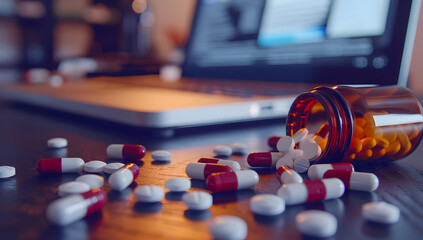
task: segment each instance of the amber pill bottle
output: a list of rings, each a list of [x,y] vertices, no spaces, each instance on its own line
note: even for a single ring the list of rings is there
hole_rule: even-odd
[[[317,142],[323,152],[314,163],[333,162],[368,162],[397,160],[403,158],[413,152],[421,141],[423,123],[422,106],[419,100],[409,89],[399,86],[371,87],[358,87],[336,86],[334,87],[318,87],[297,97],[291,106],[287,120],[286,128],[287,136],[293,136],[295,132],[302,128],[308,128],[310,136]]]

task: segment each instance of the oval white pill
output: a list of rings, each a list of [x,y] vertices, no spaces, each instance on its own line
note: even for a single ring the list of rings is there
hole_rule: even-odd
[[[282,136],[278,141],[276,147],[277,148],[279,152],[286,153],[287,153],[293,149],[294,149],[295,146],[295,142],[294,141],[291,137],[287,136]]]
[[[171,153],[167,151],[163,150],[156,150],[158,151],[153,151],[152,154],[152,158],[157,161],[170,161],[171,157]]]
[[[72,181],[60,185],[58,188],[58,195],[63,197],[71,194],[75,194],[82,193],[86,192],[90,190],[90,186],[87,184],[83,182],[77,181]]]
[[[337,229],[337,219],[333,215],[323,211],[317,210],[308,210],[300,213],[296,216],[296,225],[298,229],[302,234],[315,237],[319,237],[323,238],[332,236],[336,233]]]
[[[230,146],[219,145],[215,147],[214,146],[213,152],[218,156],[230,156],[232,153],[232,148],[228,147]]]
[[[283,199],[282,198],[275,195],[269,194],[260,194],[251,198],[250,203],[250,207],[252,212],[256,214],[274,216],[272,215],[277,215],[283,213],[285,209],[285,203]]]
[[[300,149],[303,151],[303,156],[310,161],[313,161],[319,158],[321,154],[321,149],[320,147],[313,139],[305,138],[299,144]]]
[[[14,167],[8,166],[0,166],[0,178],[8,178],[16,175],[16,169]]]
[[[392,224],[398,221],[400,216],[400,212],[399,208],[394,205],[384,202],[369,202],[371,203],[367,203],[362,206],[362,214],[365,219],[369,221],[378,222],[376,223]]]
[[[233,153],[242,154],[246,154],[247,152],[247,145],[242,143],[233,143],[232,145],[231,143],[232,151]]]
[[[108,174],[112,174],[113,173],[124,166],[124,164],[122,163],[116,162],[114,163],[110,163],[105,165],[103,169],[104,172]]]
[[[209,227],[210,232],[214,239],[237,240],[246,239],[248,232],[248,228],[246,223],[243,219],[233,216],[227,215],[224,215],[213,218]]]
[[[63,138],[52,138],[47,141],[47,146],[50,148],[62,148],[67,147],[68,143],[67,139]]]
[[[302,140],[307,136],[309,132],[306,128],[301,128],[303,129],[299,129],[293,136],[293,139],[295,143],[299,143]]]
[[[165,182],[165,188],[169,189],[170,191],[181,192],[185,191],[191,188],[191,182],[189,179],[176,177],[170,179]]]
[[[192,191],[194,192],[185,193],[182,198],[184,204],[188,206],[190,210],[205,210],[211,207],[213,203],[213,199],[212,195],[206,192],[202,191]]]
[[[84,166],[84,171],[88,172],[95,173],[103,172],[104,168],[107,164],[106,163],[102,161],[94,160],[95,161],[90,161],[85,163]]]
[[[278,169],[280,166],[285,165],[283,166],[288,166],[292,168],[293,168],[293,159],[290,157],[285,157],[285,156],[281,158],[277,161],[276,165],[276,169]]]
[[[296,172],[300,173],[304,173],[305,172],[309,169],[310,165],[310,164],[309,160],[305,159],[304,157],[301,157],[294,159],[293,164],[293,168]]]
[[[163,188],[160,187],[155,185],[143,185],[136,187],[134,191],[135,197],[141,202],[157,202],[163,199],[164,197],[164,192]]]
[[[81,176],[77,178],[76,177],[76,181],[81,182],[83,182],[89,185],[90,187],[90,189],[99,188],[101,188],[104,184],[104,178],[100,176],[93,174],[88,174]]]

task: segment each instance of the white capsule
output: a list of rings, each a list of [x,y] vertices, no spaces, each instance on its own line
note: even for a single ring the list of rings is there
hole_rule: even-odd
[[[232,148],[228,147],[230,146],[219,145],[215,147],[214,146],[213,152],[218,156],[230,156],[232,153]]]
[[[87,174],[82,176],[81,176],[77,178],[76,179],[75,181],[83,182],[89,185],[90,187],[90,189],[99,188],[101,188],[104,184],[104,178],[100,176],[93,174]]]
[[[320,157],[321,153],[321,149],[319,145],[312,139],[308,138],[304,138],[299,144],[299,148],[303,151],[303,156],[310,161],[312,161],[316,160]]]
[[[109,178],[109,184],[112,189],[116,190],[121,191],[127,187],[134,181],[138,178],[139,174],[139,167],[133,163],[129,163],[131,164],[127,164],[123,167],[112,174]]]
[[[256,214],[263,215],[273,216],[276,215],[283,213],[285,209],[285,203],[283,199],[275,195],[269,194],[260,194],[251,198],[250,203],[250,207],[252,212]]]
[[[290,167],[288,166],[282,166],[277,169],[276,174],[277,179],[283,184],[296,183],[302,183],[303,181],[302,177],[295,171]]]
[[[284,157],[288,157],[293,159],[303,156],[303,151],[300,149],[292,149],[292,150],[285,154],[284,153]]]
[[[103,172],[104,168],[105,165],[106,167],[106,163],[102,161],[94,160],[95,161],[86,162],[84,165],[84,170],[85,172],[96,173]]]
[[[0,178],[8,178],[16,175],[16,171],[14,167],[8,166],[0,166]]]
[[[58,190],[58,195],[62,197],[65,196],[72,194],[84,193],[90,190],[90,186],[87,184],[83,182],[77,181],[73,181],[69,182],[59,185]]]
[[[310,179],[311,180],[322,179],[324,174],[327,170],[341,170],[354,172],[354,168],[352,164],[348,163],[333,163],[331,164],[315,164],[309,167],[308,172],[308,176]]]
[[[212,195],[206,192],[202,191],[192,191],[194,192],[185,193],[182,198],[184,204],[188,206],[190,210],[205,210],[211,207],[213,203],[213,199]]]
[[[292,158],[290,157],[285,157],[285,156],[281,158],[277,161],[276,165],[276,169],[278,169],[282,166],[288,166],[292,168],[293,168],[294,163]]]
[[[169,189],[170,191],[179,192],[183,192],[191,188],[191,182],[190,180],[185,178],[176,177],[170,179],[165,182],[165,188]]]
[[[291,137],[287,136],[282,136],[277,143],[276,148],[277,148],[279,152],[286,153],[287,153],[292,150],[293,150],[295,146],[295,142],[294,141]]]
[[[167,151],[163,150],[156,150],[158,151],[153,151],[152,154],[152,158],[157,161],[170,161],[171,157],[171,153]]]
[[[114,163],[110,163],[105,165],[103,169],[104,172],[108,174],[112,174],[113,173],[124,166],[124,164],[122,163],[116,162]]]
[[[303,129],[299,129],[293,136],[293,139],[295,143],[299,143],[302,140],[307,136],[309,132],[306,128],[301,128]]]
[[[52,138],[47,141],[47,146],[50,148],[62,148],[67,147],[68,143],[67,139],[63,138]]]
[[[300,173],[304,173],[305,172],[309,169],[310,165],[310,162],[306,159],[304,157],[300,157],[293,160],[293,168],[296,172]]]
[[[136,187],[134,191],[135,197],[141,202],[157,202],[163,199],[164,197],[164,192],[163,188],[160,187],[155,185],[143,185]]]
[[[369,202],[371,203],[367,203],[362,206],[362,215],[366,220],[379,223],[388,224],[392,224],[398,221],[400,216],[400,212],[399,208],[394,205],[384,202]]]
[[[214,239],[237,240],[241,240],[246,239],[248,232],[248,228],[246,222],[242,219],[234,216],[226,215],[222,215],[214,218],[211,222],[209,228],[210,232]]]
[[[237,154],[241,154],[243,155],[247,153],[247,145],[242,143],[233,143],[232,145],[231,143],[232,151],[232,152]]]
[[[342,181],[336,178],[332,178],[328,179],[308,181],[304,181],[303,183],[295,183],[285,184],[277,190],[277,195],[281,197],[285,200],[286,205],[292,205],[304,203],[329,199],[337,198],[341,197],[344,193],[345,189],[344,185]]]
[[[300,213],[296,216],[296,225],[298,229],[302,234],[314,237],[326,238],[332,236],[336,233],[337,229],[337,221],[335,217],[331,214],[323,211],[317,210],[308,210]]]

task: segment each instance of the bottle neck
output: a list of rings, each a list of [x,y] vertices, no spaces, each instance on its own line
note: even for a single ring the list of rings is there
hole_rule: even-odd
[[[349,148],[352,139],[353,131],[353,119],[350,107],[344,97],[338,92],[335,89],[326,87],[317,87],[311,91],[300,95],[294,101],[290,109],[287,121],[286,131],[288,136],[292,136],[298,130],[307,126],[308,118],[314,105],[320,103],[324,109],[330,130],[329,131],[327,143],[325,149],[322,149],[322,155],[315,161],[316,163],[339,162],[341,161]]]

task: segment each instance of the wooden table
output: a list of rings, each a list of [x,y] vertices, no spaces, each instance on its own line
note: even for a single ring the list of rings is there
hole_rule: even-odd
[[[198,212],[188,210],[181,200],[182,195],[167,192],[163,201],[153,204],[138,204],[132,192],[135,184],[121,192],[112,191],[107,183],[103,188],[108,194],[108,202],[103,211],[65,227],[57,227],[50,224],[45,217],[45,211],[48,204],[57,198],[57,188],[60,184],[73,180],[81,174],[41,175],[35,170],[35,164],[40,158],[51,157],[81,157],[86,161],[97,160],[112,161],[106,157],[105,149],[109,143],[135,143],[144,145],[149,150],[165,149],[172,153],[172,160],[170,164],[157,164],[152,161],[150,151],[140,163],[140,177],[136,180],[137,184],[154,184],[164,187],[165,180],[174,177],[186,177],[185,165],[202,157],[213,157],[212,149],[214,145],[241,142],[249,145],[249,151],[269,151],[265,141],[270,134],[284,134],[284,123],[272,121],[259,124],[245,124],[180,131],[174,138],[165,139],[153,137],[146,131],[81,117],[13,104],[0,102],[0,165],[8,165],[16,167],[17,173],[15,177],[0,180],[0,239],[180,239],[209,239],[208,224],[213,217],[225,214],[239,216],[248,223],[248,239],[301,239],[302,237],[295,227],[295,217],[299,212],[309,209],[319,209],[327,211],[336,216],[339,226],[334,239],[423,239],[423,159],[423,146],[419,147],[413,154],[405,159],[389,164],[358,166],[355,170],[373,172],[380,178],[380,187],[373,193],[351,191],[345,193],[343,198],[288,207],[283,214],[275,217],[263,217],[252,215],[249,206],[249,198],[258,193],[275,193],[280,186],[276,178],[274,169],[256,169],[260,176],[260,184],[251,189],[232,192],[213,194],[214,204],[209,210]],[[364,221],[361,217],[361,207],[365,202],[382,200],[392,203],[401,209],[400,221],[392,226],[382,226]],[[46,147],[47,139],[58,136],[68,138],[69,144],[67,149],[51,150]],[[205,182],[192,179],[192,189],[205,189]],[[233,156],[244,168],[248,168],[245,156]]]

